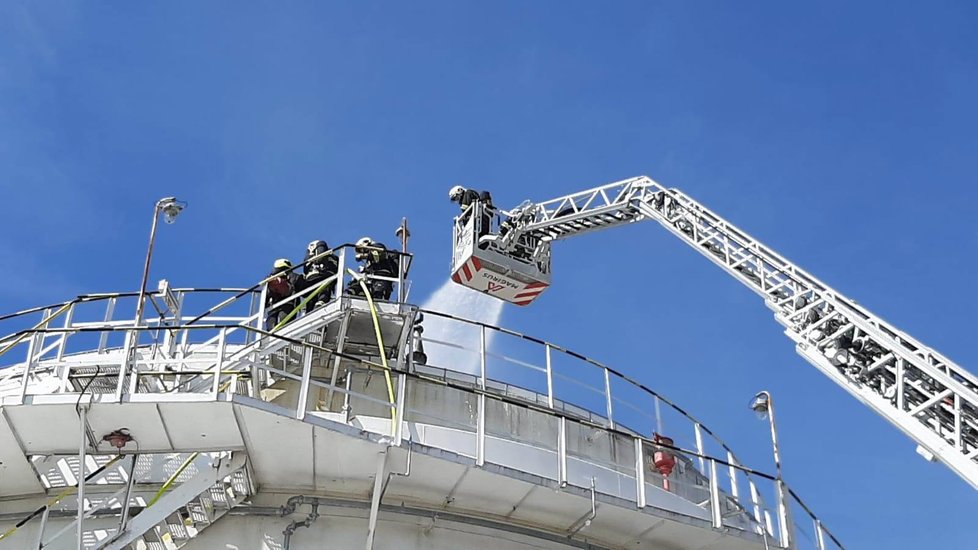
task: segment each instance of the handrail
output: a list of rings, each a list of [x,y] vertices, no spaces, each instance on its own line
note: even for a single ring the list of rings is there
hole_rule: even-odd
[[[397,373],[406,377],[441,384],[448,387],[545,413],[555,417],[602,429],[608,432],[631,438],[636,438],[652,449],[662,448],[671,449],[686,456],[700,459],[700,470],[705,473],[701,461],[706,460],[731,468],[730,479],[734,479],[734,470],[742,472],[750,479],[751,475],[770,480],[775,478],[767,474],[742,466],[730,447],[711,430],[677,404],[636,380],[596,360],[557,344],[513,330],[429,309],[418,309],[422,313],[447,319],[518,338],[545,347],[549,356],[550,351],[556,351],[604,371],[606,383],[608,375],[612,375],[618,380],[622,381],[658,402],[662,402],[693,424],[697,431],[697,450],[685,449],[683,445],[667,445],[627,428],[627,423],[618,423],[611,421],[611,386],[606,386],[606,395],[609,401],[609,413],[607,426],[593,416],[583,419],[580,413],[556,408],[552,404],[548,407],[541,403],[536,403],[509,395],[502,395],[484,387],[472,386],[413,372],[408,372],[398,369]],[[192,330],[220,330],[226,337],[227,332],[242,329],[246,333],[258,335],[261,340],[265,337],[299,346],[304,350],[315,350],[324,351],[370,369],[377,369],[389,375],[391,369],[385,365],[331,349],[327,347],[314,345],[300,339],[290,338],[259,328],[260,323],[252,325],[253,321],[261,318],[261,311],[240,317],[232,316],[216,319],[210,323],[199,323],[199,321],[236,302],[241,298],[250,294],[254,296],[268,278],[249,288],[182,288],[170,290],[183,294],[213,292],[233,292],[237,294],[189,320],[183,321],[190,316],[177,315],[174,319],[165,320],[171,325],[163,326],[162,321],[156,322],[152,320],[135,327],[135,319],[110,320],[111,308],[107,309],[106,321],[87,323],[83,326],[73,325],[70,311],[64,327],[51,327],[46,325],[61,312],[48,316],[40,323],[32,328],[19,331],[13,334],[18,340],[8,347],[16,345],[25,337],[32,334],[64,334],[55,344],[48,345],[42,338],[39,349],[51,350],[55,346],[61,346],[58,357],[60,362],[61,354],[64,350],[64,340],[68,334],[81,333],[98,333],[102,334],[121,333],[138,333],[163,329],[174,332],[185,331],[184,336]],[[219,363],[227,364],[244,359],[247,354],[242,352],[262,347],[253,348],[255,343],[245,334],[245,344],[226,355],[221,351],[213,369],[207,368],[193,372],[181,369],[170,372],[137,372],[134,376],[153,376],[188,375],[193,377],[214,374],[216,380],[223,379],[232,382],[240,377],[245,379],[254,372],[240,363],[234,367],[239,370],[220,368]],[[85,294],[57,305],[28,309],[1,317],[1,321],[59,307],[64,310],[75,304],[138,296],[137,292]],[[326,284],[336,284],[337,296],[342,295],[343,274],[338,275],[288,298],[279,303],[291,301],[297,297],[315,292],[317,286],[321,289]],[[705,433],[726,452],[726,457],[716,457],[704,451],[698,435],[699,430]],[[189,357],[167,359],[165,355],[163,359],[156,358],[137,361],[141,364],[147,365],[171,362],[189,365],[204,360]],[[841,547],[840,543],[828,530],[821,526],[818,519],[796,494],[790,492],[792,496],[822,531]],[[36,354],[40,362],[34,366],[42,368],[44,373],[54,366],[50,363],[44,364],[50,359],[41,359],[46,352],[42,351]],[[582,412],[602,414],[588,406],[565,402]],[[528,391],[535,391],[517,382],[510,382],[503,379],[490,381],[503,383],[510,387],[522,387]],[[215,381],[212,392],[222,393],[228,388],[229,384],[220,385]],[[631,401],[617,399],[619,405],[635,408],[633,404],[645,401]],[[20,373],[11,372],[1,378],[6,380],[16,376]],[[25,376],[31,371],[30,361],[26,370],[17,369]],[[179,385],[173,390],[178,391],[186,382],[181,383],[179,377],[174,383]],[[0,340],[0,349],[11,336]],[[343,245],[324,253],[328,253],[350,245]],[[192,346],[208,346],[198,342],[194,342]],[[736,498],[740,504],[749,502],[740,498]],[[267,364],[258,367],[271,371]],[[208,343],[213,346],[216,339],[209,339]],[[398,282],[404,282],[401,278],[391,279]],[[762,502],[755,497],[754,504]],[[391,249],[390,253],[403,254]],[[394,398],[390,398],[390,404],[394,405]],[[65,368],[75,368],[68,363]],[[138,347],[138,337],[134,340]],[[278,370],[274,377],[279,378]],[[364,394],[363,399],[371,397]],[[297,269],[301,263],[291,269]],[[23,388],[27,388],[26,380]],[[40,372],[35,368],[34,373]],[[126,326],[126,322],[133,324]]]
[[[509,329],[428,309],[420,308],[419,312],[449,319],[493,330],[546,346],[588,363],[615,375],[621,379],[666,404],[695,424],[699,425],[703,431],[711,436],[727,451],[736,458],[731,448],[717,435],[704,424],[673,402],[661,394],[628,376],[593,359],[556,344]]]
[[[419,309],[423,313],[491,330],[545,346],[591,365],[599,369],[603,369],[655,399],[659,400],[687,419],[708,435],[735,459],[737,454],[712,430],[677,404],[661,394],[617,370],[607,366],[598,361],[560,345],[516,331],[429,309]],[[133,327],[113,327],[87,326],[87,327],[27,329],[18,332],[17,337],[21,339],[29,334],[42,332],[51,333],[61,333],[110,332],[136,330],[141,331],[158,330],[157,326]],[[245,318],[238,324],[233,325],[211,324],[193,325],[199,328],[221,329],[225,328],[233,330],[241,328],[246,331],[258,332],[248,325],[259,316],[255,314]],[[214,313],[223,306],[219,304],[188,322],[166,328],[173,330],[189,329],[194,322]],[[93,299],[98,300],[127,295],[124,293],[107,293],[96,295],[83,295],[75,300]],[[242,291],[238,289],[215,289],[219,291],[239,290],[238,298],[259,288],[262,282]],[[232,303],[234,299],[222,301],[224,306]],[[311,287],[302,294],[313,292],[315,287]],[[339,285],[340,280],[338,275],[334,284]],[[322,254],[327,254],[342,247],[338,247]],[[282,302],[286,302],[296,297],[292,296]],[[305,344],[296,340],[295,344]],[[300,264],[292,268],[297,269]],[[383,364],[376,367],[383,368]]]
[[[704,453],[677,445],[671,445],[634,433],[603,425],[571,415],[557,409],[552,409],[488,391],[476,387],[455,383],[449,380],[436,379],[417,373],[397,371],[399,375],[418,380],[437,383],[441,385],[521,407],[545,413],[555,417],[570,420],[625,437],[636,438],[651,448],[666,448],[690,457],[705,459],[742,472],[749,477],[754,476],[768,480],[776,480],[775,476],[742,465],[724,443],[717,439],[733,460]],[[382,364],[294,338],[248,326],[229,324],[200,324],[191,327],[185,325],[172,327],[196,330],[242,328],[246,331],[253,332],[261,336],[279,340],[311,350],[325,351],[370,369],[391,372]],[[154,330],[154,327],[88,327],[81,329],[59,328],[41,328],[25,331],[29,333],[63,333],[78,330],[85,332],[123,332],[131,330],[145,331]],[[512,330],[472,321],[472,323],[549,346],[562,352],[567,352],[590,363],[606,368],[599,363],[567,349]],[[797,494],[789,488],[790,494],[819,527],[840,548],[844,548],[836,537],[824,526]],[[248,375],[247,369],[232,371],[221,371],[220,375]],[[652,390],[647,390],[653,395],[673,406],[670,402]],[[678,411],[697,424],[700,423],[676,406]],[[451,316],[428,310],[423,310],[434,315]],[[176,376],[181,372],[168,373]]]

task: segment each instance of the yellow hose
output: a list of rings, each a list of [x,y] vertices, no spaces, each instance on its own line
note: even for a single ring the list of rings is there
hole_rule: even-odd
[[[157,502],[176,480],[191,463],[199,456],[199,452],[193,452],[181,465],[165,482],[149,502],[146,507],[151,506]]]
[[[40,322],[29,330],[24,332],[7,346],[0,351],[0,356],[2,356],[19,343],[30,334],[39,329],[64,312],[71,306],[73,302],[69,302],[64,304],[61,308],[51,315]]]
[[[387,361],[378,315],[371,295],[364,279],[360,275],[349,269],[347,271],[358,281],[365,295],[370,309],[383,368],[388,392],[389,400],[392,403],[391,410],[392,434],[395,430],[397,420],[396,415],[396,408],[392,405],[395,401],[394,391],[392,381],[390,374],[390,368]]]
[[[316,290],[310,293],[281,321],[269,332],[274,332],[292,320],[299,311],[312,299],[316,296],[330,284],[335,284],[337,280],[327,280],[320,285]]]

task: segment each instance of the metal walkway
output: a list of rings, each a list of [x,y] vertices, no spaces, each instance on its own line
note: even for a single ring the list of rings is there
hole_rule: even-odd
[[[0,341],[3,359],[23,359],[0,372],[0,457],[6,472],[0,483],[0,548],[208,548],[210,527],[232,514],[277,513],[262,502],[276,494],[343,495],[370,510],[364,541],[370,548],[380,518],[393,513],[384,499],[493,525],[516,525],[534,537],[609,548],[667,543],[678,548],[778,548],[777,527],[765,502],[774,502],[772,477],[742,466],[726,443],[671,402],[610,368],[558,346],[510,331],[425,311],[425,315],[475,337],[441,341],[437,332],[420,337],[416,307],[342,296],[271,333],[264,330],[261,289],[169,290],[146,298],[155,313],[140,324],[115,312],[134,310],[134,294],[94,295],[0,319],[14,331]],[[842,547],[799,500],[793,498],[792,548]],[[674,456],[675,470],[665,475],[652,464],[662,452]],[[676,444],[667,446],[651,437],[666,428]],[[423,345],[429,359],[423,364],[414,361]]]

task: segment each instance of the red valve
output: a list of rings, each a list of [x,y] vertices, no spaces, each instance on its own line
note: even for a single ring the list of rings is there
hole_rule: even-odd
[[[106,441],[114,447],[120,450],[128,443],[134,440],[129,433],[128,428],[121,428],[103,436],[101,441]]]
[[[669,487],[668,477],[672,472],[676,464],[676,459],[674,454],[668,448],[658,448],[653,455],[653,465],[658,472],[663,475],[663,488],[668,491]],[[672,446],[674,441],[671,438],[654,433],[654,441],[660,444]]]

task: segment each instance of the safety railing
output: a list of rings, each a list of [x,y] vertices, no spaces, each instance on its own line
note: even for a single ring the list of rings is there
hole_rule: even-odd
[[[557,345],[517,332],[429,310],[421,310],[426,315],[424,336],[420,338],[427,356],[426,366],[414,366],[417,372],[525,404],[529,409],[560,414],[565,417],[564,427],[597,426],[605,430],[593,430],[587,438],[587,455],[592,462],[599,456],[608,472],[619,472],[633,462],[637,454],[635,448],[627,448],[611,434],[620,433],[643,438],[644,463],[653,466],[643,474],[646,479],[693,502],[706,503],[713,498],[709,491],[715,479],[719,495],[730,509],[723,512],[726,518],[738,517],[748,524],[761,525],[768,534],[781,532],[776,524],[783,514],[765,510],[763,502],[779,502],[773,483],[762,489],[741,465],[731,448],[698,420],[664,396],[633,379],[592,359]],[[544,450],[558,451],[549,435],[541,440],[541,433],[520,434],[522,438],[536,441]],[[656,467],[656,449],[685,449],[674,454],[675,463],[666,460]],[[548,433],[557,429],[547,423],[523,421],[506,428],[517,434],[526,426],[550,426],[542,431]],[[479,420],[469,421],[469,428],[478,427]],[[629,494],[641,501],[648,496]],[[574,449],[566,449],[572,457]]]
[[[363,425],[392,436],[394,441],[410,440],[472,457],[479,464],[487,462],[520,468],[562,485],[570,485],[628,501],[639,507],[662,506],[684,514],[707,518],[714,526],[735,529],[769,539],[775,539],[781,514],[764,504],[777,502],[774,478],[742,466],[731,449],[710,430],[665,397],[616,371],[566,348],[509,330],[426,310],[426,336],[417,338],[428,354],[426,364],[394,372],[378,364],[300,339],[288,338],[263,328],[262,294],[256,289],[211,289],[233,297],[194,316],[188,305],[205,293],[187,289],[173,289],[182,311],[147,319],[138,327],[115,318],[115,307],[135,294],[103,295],[66,304],[67,321],[52,323],[51,314],[65,304],[34,310],[19,317],[40,314],[46,322],[2,340],[29,349],[22,368],[0,373],[0,400],[4,400],[4,377],[25,395],[33,393],[91,394],[88,400],[112,399],[121,382],[119,374],[128,364],[134,371],[124,395],[194,393],[218,400],[239,393],[284,407],[298,419],[314,413],[347,422],[356,416]],[[842,547],[792,492],[787,517],[796,518],[788,544],[803,548],[802,540],[816,540],[815,548]],[[91,304],[101,304],[100,321],[86,321],[77,313]],[[127,340],[137,350],[132,358],[125,354]],[[341,376],[329,376],[331,368],[343,370]],[[343,288],[344,277],[337,275],[336,286]],[[86,353],[75,348],[93,344]],[[439,328],[436,320],[453,325]]]
[[[23,365],[29,376],[21,377],[17,369],[0,369],[0,389],[15,376],[22,380],[22,396],[31,393],[39,380],[35,375],[35,368],[58,367],[65,387],[72,373],[73,355],[95,351],[101,356],[99,374],[124,372],[115,391],[117,398],[133,388],[135,380],[125,380],[137,362],[144,366],[161,366],[173,371],[175,362],[184,373],[192,368],[205,369],[214,366],[214,360],[206,358],[208,351],[221,347],[236,350],[256,343],[257,334],[243,329],[277,329],[304,315],[307,303],[326,288],[335,296],[352,291],[362,293],[358,280],[386,282],[391,286],[391,300],[408,293],[409,285],[405,277],[411,262],[411,255],[393,251],[388,252],[400,258],[401,271],[395,278],[354,272],[355,250],[351,244],[327,251],[337,255],[339,272],[280,301],[266,305],[264,286],[271,276],[248,288],[223,288],[209,289],[171,288],[163,281],[157,291],[145,294],[147,314],[137,323],[133,312],[137,310],[139,292],[82,295],[66,302],[22,311],[0,317],[0,333],[9,333],[0,339],[0,365],[18,364],[17,358],[24,358]],[[276,326],[266,326],[267,312],[276,308],[286,309],[290,314]],[[205,331],[190,329],[203,324],[209,326],[223,325],[223,330],[213,330],[205,336]],[[43,393],[51,391],[49,378],[39,390]],[[80,362],[90,368],[90,357]],[[303,267],[299,264],[292,269],[298,271]]]

